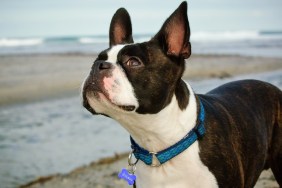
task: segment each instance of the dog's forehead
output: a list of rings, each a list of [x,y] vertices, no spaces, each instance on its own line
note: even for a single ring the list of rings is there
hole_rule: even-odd
[[[118,61],[120,57],[125,55],[130,56],[136,56],[141,57],[145,54],[141,53],[145,51],[144,50],[141,46],[143,45],[141,44],[134,43],[130,44],[116,45],[100,53],[98,57],[99,60],[103,60],[113,64],[118,62]]]
[[[127,45],[117,45],[112,47],[107,51],[107,57],[106,61],[110,63],[116,63],[117,61],[119,52]]]

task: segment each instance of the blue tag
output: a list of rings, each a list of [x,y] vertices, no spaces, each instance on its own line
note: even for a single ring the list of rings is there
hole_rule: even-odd
[[[129,185],[133,185],[136,179],[136,176],[134,174],[130,174],[127,169],[122,169],[122,170],[118,175],[119,178],[122,179],[123,179],[128,182]]]

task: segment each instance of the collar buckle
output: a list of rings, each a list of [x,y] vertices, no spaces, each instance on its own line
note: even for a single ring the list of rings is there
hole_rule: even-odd
[[[160,167],[162,165],[158,159],[157,156],[158,153],[156,152],[149,152],[149,153],[152,157],[152,162],[150,166],[153,167]]]

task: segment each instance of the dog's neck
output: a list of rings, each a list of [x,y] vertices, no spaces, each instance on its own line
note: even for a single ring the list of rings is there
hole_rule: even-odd
[[[189,93],[189,100],[186,109],[182,110],[180,109],[175,95],[173,96],[169,105],[156,115],[147,115],[125,116],[117,119],[131,135],[138,145],[151,152],[157,152],[173,145],[183,138],[188,132],[194,128],[197,122],[197,117],[198,106],[195,94],[189,84],[186,83]],[[214,176],[210,173],[208,169],[201,161],[199,157],[199,144],[197,140],[187,149],[176,157],[168,161],[159,167],[151,167],[142,162],[138,162],[136,171],[137,179],[137,188],[144,188],[151,187],[158,188],[172,188],[179,187],[177,188],[196,187],[217,187],[217,186]]]
[[[183,110],[180,109],[175,95],[173,96],[171,101],[169,105],[167,106],[157,114],[151,114],[141,115],[137,114],[125,116],[119,116],[115,119],[120,122],[124,128],[128,131],[134,140],[142,147],[149,151],[153,152],[157,152],[167,148],[174,144],[180,140],[195,126],[197,118],[197,104],[195,96],[191,87],[187,83],[187,87],[189,91],[189,99],[188,106]]]

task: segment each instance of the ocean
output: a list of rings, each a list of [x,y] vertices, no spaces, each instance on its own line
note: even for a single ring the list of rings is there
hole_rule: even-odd
[[[228,32],[192,32],[191,36],[192,52],[195,54],[228,54],[248,56],[278,57],[282,57],[282,31],[232,31]],[[73,36],[51,37],[40,37],[18,38],[0,38],[0,55],[17,54],[43,54],[54,53],[58,54],[63,53],[96,53],[108,47],[108,35],[100,35],[98,36]],[[154,35],[148,34],[141,35],[135,35],[134,38],[135,42],[142,42],[149,39]]]

